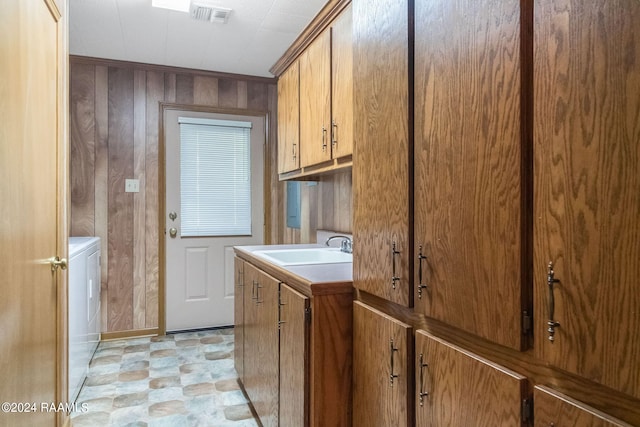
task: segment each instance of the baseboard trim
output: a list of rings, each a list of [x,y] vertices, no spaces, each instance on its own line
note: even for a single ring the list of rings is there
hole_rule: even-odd
[[[107,341],[126,338],[157,336],[159,335],[159,328],[149,328],[145,329],[131,330],[126,331],[108,332],[103,332],[101,335],[101,341]]]

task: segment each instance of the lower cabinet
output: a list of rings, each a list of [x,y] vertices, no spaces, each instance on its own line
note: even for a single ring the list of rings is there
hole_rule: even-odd
[[[308,426],[320,427],[324,426],[347,427],[351,425],[352,367],[352,307],[353,295],[351,282],[323,284],[288,284],[268,274],[248,261],[236,257],[235,340],[235,365],[243,388],[263,426],[301,427]]]
[[[416,425],[433,427],[442,426],[455,427],[484,426],[525,426],[527,421],[522,415],[522,406],[527,394],[527,379],[436,337],[419,329],[415,335],[416,382],[415,391]]]
[[[354,331],[354,355],[353,378],[354,389],[353,406],[353,427],[393,426],[402,427],[414,425],[411,420],[413,416],[409,402],[412,373],[411,365],[412,330],[410,326],[356,300],[353,311]]]
[[[631,427],[631,425],[615,419],[554,390],[544,386],[536,386],[534,389],[534,427],[560,427],[569,426],[592,427]]]
[[[247,395],[251,401],[256,413],[264,427],[278,426],[279,352],[278,329],[278,303],[279,281],[259,270],[249,263],[244,263],[244,287],[245,291],[244,318],[244,375],[242,381]]]

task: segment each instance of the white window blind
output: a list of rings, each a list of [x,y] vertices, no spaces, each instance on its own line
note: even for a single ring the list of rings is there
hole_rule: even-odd
[[[251,235],[251,227],[250,122],[231,121],[180,117],[180,179],[181,201],[181,237]]]

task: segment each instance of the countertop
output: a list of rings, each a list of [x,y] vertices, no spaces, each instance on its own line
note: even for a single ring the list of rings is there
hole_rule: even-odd
[[[352,283],[353,278],[352,271],[352,263],[313,264],[289,266],[279,266],[253,253],[254,251],[280,249],[311,248],[324,247],[318,244],[292,244],[284,245],[234,246],[235,254],[242,259],[252,264],[275,278],[285,283],[306,295],[322,295],[353,292]]]

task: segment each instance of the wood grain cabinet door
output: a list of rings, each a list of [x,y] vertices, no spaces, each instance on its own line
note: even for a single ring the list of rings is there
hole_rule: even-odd
[[[502,345],[519,350],[526,346],[521,324],[523,312],[530,304],[529,268],[524,268],[523,257],[529,256],[530,233],[523,209],[527,202],[527,182],[530,178],[526,157],[528,139],[523,125],[521,69],[524,60],[521,56],[521,38],[531,14],[520,8],[528,2],[483,0],[441,1],[417,0],[415,4],[415,252],[415,307],[419,312]]]
[[[331,35],[328,28],[313,41],[300,57],[300,120],[301,168],[331,160],[331,106],[330,102],[331,88]]]
[[[640,1],[628,0],[591,2],[584,0],[539,0],[535,2],[534,41],[534,160],[534,283],[536,355],[548,363],[640,399],[640,182],[640,33]]]
[[[576,426],[585,427],[631,427],[631,425],[618,420],[579,402],[569,397],[547,387],[537,385],[534,389],[534,427],[572,427]]]
[[[245,283],[245,300],[249,302],[245,306],[245,315],[244,384],[247,394],[250,399],[263,426],[278,426],[279,352],[278,313],[278,303],[279,281],[259,270],[249,263],[244,263]]]
[[[331,27],[331,65],[332,69],[331,92],[331,109],[332,113],[331,132],[332,158],[338,158],[353,154],[353,56],[352,33],[352,6],[347,6],[333,23]]]
[[[527,383],[526,378],[431,335],[419,329],[415,335],[416,381],[415,392],[416,427],[435,427],[526,426],[527,424],[522,418],[522,403],[526,396]]]
[[[244,288],[244,261],[235,256],[234,261],[234,364],[240,380],[243,381],[244,373]]]
[[[353,406],[353,427],[393,426],[404,427],[411,425],[413,414],[409,400],[412,374],[411,354],[412,346],[412,327],[360,302],[356,301],[354,305],[354,354],[353,379],[354,383]]]
[[[410,245],[409,158],[409,133],[408,104],[409,49],[407,45],[409,35],[408,0],[354,0],[352,4],[353,12],[353,56],[354,114],[353,197],[354,212],[353,227],[354,244],[353,275],[355,287],[404,306],[411,306],[413,297],[409,294],[410,282]]]
[[[300,165],[299,124],[299,62],[295,61],[289,67],[280,77],[278,81],[278,172],[283,173],[298,169]]]
[[[309,307],[309,298],[294,290],[285,284],[280,284],[280,403],[279,426],[284,427],[301,427],[309,425],[308,412],[309,405],[308,368],[308,358],[309,326],[307,314]]]

